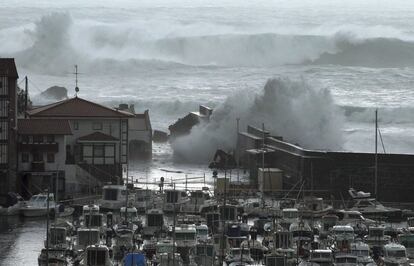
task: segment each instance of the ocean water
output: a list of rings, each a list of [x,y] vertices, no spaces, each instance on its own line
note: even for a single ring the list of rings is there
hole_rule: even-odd
[[[36,105],[49,101],[38,96],[40,92],[53,85],[68,87],[70,97],[74,95],[75,79],[73,74],[75,63],[79,68],[80,97],[114,106],[122,102],[133,104],[138,111],[149,109],[153,128],[164,130],[178,118],[204,104],[215,108],[211,124],[197,126],[189,136],[178,140],[170,146],[163,144],[154,146],[154,161],[131,163],[131,175],[140,180],[156,181],[160,176],[175,177],[211,175],[205,166],[217,146],[231,151],[234,145],[236,130],[236,118],[240,118],[242,128],[249,124],[259,126],[263,124],[274,134],[308,148],[370,152],[374,150],[374,110],[378,107],[380,128],[386,153],[414,153],[414,30],[414,2],[403,0],[388,1],[384,0],[293,0],[289,1],[201,0],[158,0],[126,1],[92,0],[50,1],[9,0],[0,2],[0,57],[15,57],[20,77],[19,84],[24,86],[23,77],[28,75],[30,96]],[[45,225],[41,222],[5,221],[0,236],[0,265],[35,265],[42,243]]]

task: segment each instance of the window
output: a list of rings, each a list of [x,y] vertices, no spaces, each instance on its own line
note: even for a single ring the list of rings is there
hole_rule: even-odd
[[[55,157],[54,153],[47,153],[47,162],[50,163],[54,163],[55,161]]]
[[[9,105],[8,100],[2,100],[4,99],[0,100],[0,117],[7,118],[8,116],[8,111],[9,111],[8,109]]]
[[[8,95],[7,81],[7,77],[0,77],[0,95]]]
[[[55,141],[55,136],[53,135],[47,135],[47,143],[54,143]]]
[[[29,136],[27,135],[22,135],[21,137],[21,141],[24,143],[29,143]]]
[[[94,148],[94,157],[104,157],[104,146],[102,145],[95,145]]]
[[[102,130],[103,126],[102,127],[102,123],[98,122],[94,123],[93,124],[93,130]]]
[[[34,135],[33,138],[33,142],[36,143],[43,143],[43,136],[41,135]]]
[[[7,140],[8,138],[8,122],[6,121],[1,121],[0,124],[0,140]]]
[[[22,153],[21,157],[21,161],[22,163],[26,163],[29,162],[29,154],[27,153]]]
[[[0,144],[0,164],[7,164],[8,162],[8,145],[6,144]]]
[[[34,152],[33,155],[33,162],[42,162],[43,160],[43,154],[39,152]]]
[[[79,128],[79,123],[76,121],[74,121],[74,130],[78,130]]]

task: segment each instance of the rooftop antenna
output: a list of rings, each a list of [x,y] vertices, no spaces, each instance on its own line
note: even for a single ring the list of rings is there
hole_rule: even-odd
[[[78,82],[78,65],[73,66],[75,67],[75,73],[72,74],[75,74],[75,96],[76,98],[79,91]]]

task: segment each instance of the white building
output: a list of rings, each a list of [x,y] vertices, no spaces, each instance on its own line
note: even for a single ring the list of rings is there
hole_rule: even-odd
[[[50,177],[59,174],[59,189],[66,193],[85,192],[93,187],[100,185],[105,182],[121,183],[123,170],[128,162],[128,149],[130,138],[130,132],[129,123],[134,127],[141,125],[135,123],[136,114],[106,107],[74,96],[74,98],[35,108],[27,112],[29,118],[19,120],[19,137],[21,141],[21,148],[18,153],[19,163],[18,170],[20,174],[22,191],[36,192],[47,187]],[[138,130],[134,138],[142,138],[148,141],[144,135],[140,137]]]

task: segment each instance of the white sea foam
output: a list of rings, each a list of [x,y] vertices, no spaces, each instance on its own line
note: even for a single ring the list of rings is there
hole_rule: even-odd
[[[236,129],[236,118],[240,118],[240,125],[242,129],[248,124],[260,127],[263,122],[266,129],[276,136],[282,136],[287,140],[311,149],[332,149],[337,150],[342,148],[343,142],[342,130],[343,124],[343,116],[341,112],[335,105],[329,91],[325,89],[320,89],[309,86],[304,80],[295,81],[285,78],[269,79],[261,93],[255,94],[244,91],[240,91],[226,99],[226,101],[215,109],[209,123],[199,125],[193,128],[190,134],[179,138],[173,142],[173,147],[177,156],[192,161],[204,161],[210,159],[218,147],[229,151],[235,149]]]

